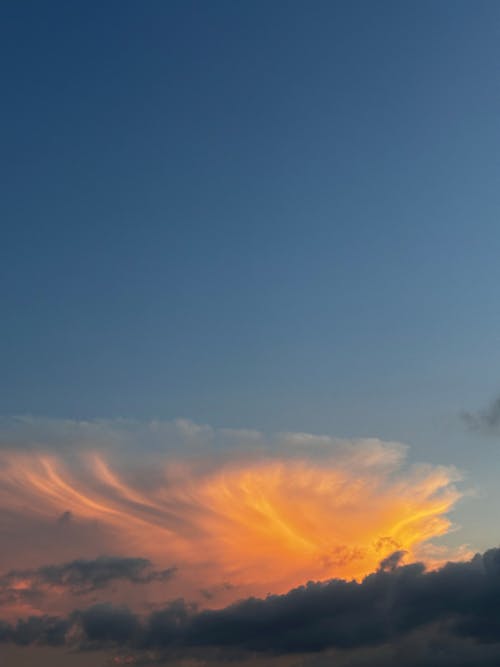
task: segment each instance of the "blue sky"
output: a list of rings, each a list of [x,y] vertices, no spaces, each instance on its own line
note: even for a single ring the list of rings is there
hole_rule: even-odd
[[[1,279],[0,413],[70,418],[187,418],[224,427],[325,432],[341,436],[375,436],[410,443],[413,458],[454,463],[466,469],[485,494],[494,494],[496,442],[465,432],[458,412],[482,408],[497,395],[500,382],[500,267],[499,110],[500,6],[483,0],[472,2],[84,2],[5,2],[0,10],[2,124]]]

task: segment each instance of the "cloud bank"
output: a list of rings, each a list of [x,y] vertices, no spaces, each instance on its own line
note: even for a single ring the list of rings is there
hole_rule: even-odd
[[[230,656],[252,656],[255,661],[261,656],[304,656],[317,653],[326,657],[313,659],[310,665],[335,664],[327,661],[331,651],[339,656],[338,664],[363,664],[363,651],[371,650],[372,665],[393,664],[391,655],[403,655],[410,645],[424,647],[425,663],[421,655],[409,656],[408,665],[466,665],[475,656],[477,665],[498,664],[500,628],[500,549],[492,549],[465,562],[449,563],[435,571],[427,571],[421,563],[397,567],[398,557],[359,582],[340,580],[307,584],[282,595],[271,595],[264,599],[249,598],[219,610],[201,610],[180,600],[168,604],[164,609],[142,616],[126,608],[99,604],[63,617],[38,617],[0,626],[1,641],[25,645],[35,643],[99,648],[116,646],[126,650],[131,662],[141,662],[147,654],[152,661],[175,660],[181,656],[196,656],[200,650],[215,660]],[[466,648],[466,652],[459,655],[458,647]],[[429,661],[431,648],[435,658]],[[349,655],[351,662],[344,662]]]

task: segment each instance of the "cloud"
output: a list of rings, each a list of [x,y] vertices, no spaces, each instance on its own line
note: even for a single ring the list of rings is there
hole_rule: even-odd
[[[339,458],[346,457],[353,459],[353,449],[360,444],[361,450],[357,458],[359,466],[365,463],[368,467],[396,465],[403,459],[408,447],[400,443],[382,441],[376,438],[351,439],[297,432],[285,432],[266,434],[257,430],[216,428],[206,424],[199,424],[187,419],[139,421],[127,419],[112,419],[74,420],[21,416],[7,417],[0,417],[0,450],[35,452],[50,452],[69,456],[77,450],[99,451],[104,454],[118,453],[124,461],[142,461],[144,452],[153,459],[161,458],[168,454],[178,455],[181,451],[184,458],[208,456],[216,463],[219,457],[245,455],[276,455],[280,453],[289,456],[306,456],[317,459],[334,451]]]
[[[0,642],[12,643],[24,646],[35,644],[43,645],[56,646],[63,645],[66,639],[73,622],[71,618],[62,618],[46,616],[32,617],[25,619],[20,619],[13,625],[4,622],[0,622]]]
[[[233,655],[292,655],[325,654],[310,666],[326,664],[328,652],[339,652],[338,665],[393,665],[397,657],[408,665],[497,665],[500,657],[500,549],[492,549],[465,562],[449,563],[437,570],[427,572],[421,563],[385,569],[381,568],[360,582],[339,580],[306,584],[283,595],[273,595],[263,599],[249,598],[219,610],[200,610],[180,599],[144,618],[125,608],[102,604],[74,612],[65,618],[30,618],[13,625],[4,624],[0,630],[2,641],[17,643],[78,643],[81,647],[121,646],[140,655],[147,650],[154,650],[165,659],[193,655],[201,649],[208,656],[212,650]],[[363,662],[366,655],[371,655],[371,662]]]
[[[318,655],[312,655],[292,662],[301,667],[369,667],[448,667],[498,667],[500,655],[500,643],[479,643],[473,639],[454,636],[444,633],[440,623],[413,632],[406,636],[380,646],[344,651],[329,650]]]
[[[385,643],[407,635],[414,630],[442,621],[451,635],[487,642],[498,640],[500,636],[500,549],[492,549],[464,563],[449,563],[437,571],[426,572],[423,564],[413,564],[388,570],[380,569],[360,582],[335,580],[327,583],[311,583],[281,596],[271,596],[263,600],[250,599],[218,611],[203,611],[195,615],[185,631],[186,644],[237,646],[250,650],[294,653],[324,650],[328,648],[346,649]]]
[[[15,602],[32,602],[40,599],[54,590],[65,591],[75,595],[89,594],[105,588],[113,583],[125,581],[134,584],[147,584],[153,582],[164,582],[171,578],[176,570],[172,567],[162,570],[155,570],[149,560],[141,558],[102,556],[92,560],[79,559],[66,563],[54,565],[46,565],[35,569],[11,570],[0,577],[0,605],[11,604]]]
[[[485,410],[476,412],[462,412],[461,414],[462,418],[469,429],[487,434],[500,434],[500,397],[497,397]]]
[[[403,550],[399,550],[394,552],[382,560],[380,564],[380,570],[392,571],[399,565],[400,565],[403,559],[407,552]]]
[[[172,422],[91,421],[78,422],[21,418],[0,421],[0,536],[6,547],[0,554],[0,569],[29,572],[36,585],[10,596],[11,602],[30,602],[33,610],[61,613],[69,609],[68,595],[48,595],[55,586],[40,569],[44,562],[67,562],[68,570],[55,570],[50,576],[64,578],[66,593],[91,592],[99,579],[81,579],[87,562],[95,562],[92,572],[107,579],[106,563],[96,560],[102,553],[112,553],[131,566],[130,555],[139,553],[160,570],[183,564],[166,589],[159,580],[148,591],[147,602],[121,585],[107,599],[115,604],[125,603],[136,609],[145,603],[158,606],[167,596],[181,597],[204,606],[222,607],[239,598],[284,592],[311,579],[324,581],[333,577],[361,579],[395,551],[406,551],[406,562],[422,559],[432,567],[457,554],[453,551],[431,556],[433,541],[453,529],[449,514],[463,494],[457,486],[461,475],[451,466],[406,464],[407,446],[372,438],[352,440],[302,433],[263,434],[258,431],[218,429],[184,420]],[[11,608],[3,607],[10,618],[29,609]],[[44,601],[39,597],[43,579]],[[114,563],[113,576],[120,571]]]

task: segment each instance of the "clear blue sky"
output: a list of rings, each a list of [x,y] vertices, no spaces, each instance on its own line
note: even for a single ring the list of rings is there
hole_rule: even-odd
[[[500,5],[496,1],[212,2],[34,2],[3,2],[0,8],[1,96],[1,282],[0,413],[69,417],[189,418],[214,425],[396,438],[416,445],[416,456],[471,466],[494,453],[493,446],[463,432],[457,412],[484,406],[500,388],[500,115]]]

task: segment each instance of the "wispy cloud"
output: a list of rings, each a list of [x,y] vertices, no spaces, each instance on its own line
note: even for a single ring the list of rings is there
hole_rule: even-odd
[[[37,429],[35,419],[12,421],[0,439],[0,505],[4,514],[2,530],[11,536],[10,544],[36,536],[36,552],[27,548],[0,555],[0,565],[5,569],[38,571],[39,563],[64,560],[72,565],[53,574],[73,581],[76,593],[83,558],[92,561],[105,552],[126,558],[137,552],[164,569],[181,564],[175,578],[168,582],[170,593],[217,607],[249,594],[281,593],[308,580],[325,580],[333,577],[362,578],[395,551],[404,551],[408,562],[421,558],[435,566],[452,553],[431,557],[429,543],[451,530],[448,514],[462,494],[455,484],[461,478],[453,467],[405,464],[406,446],[374,439],[352,441],[301,433],[285,433],[268,436],[258,432],[217,429],[184,421],[142,424],[133,422],[47,422]],[[148,602],[158,604],[166,593],[159,583]],[[32,441],[33,431],[40,433],[37,442]],[[64,447],[64,432],[72,444]],[[56,598],[51,609],[58,610]]]

